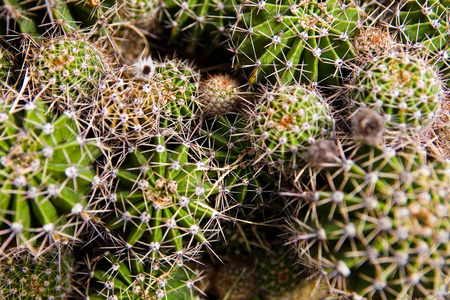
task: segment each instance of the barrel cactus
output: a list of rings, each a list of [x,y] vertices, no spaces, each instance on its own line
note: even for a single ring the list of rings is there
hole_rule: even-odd
[[[95,88],[93,92],[97,100],[93,102],[90,108],[90,113],[93,119],[94,127],[103,138],[113,144],[122,144],[129,145],[138,144],[145,139],[161,134],[166,136],[188,131],[201,114],[200,106],[197,99],[196,94],[199,82],[199,72],[185,61],[176,59],[159,62],[150,57],[140,60],[128,68],[129,78],[123,78],[119,76],[110,76]]]
[[[334,128],[334,120],[331,109],[320,94],[315,90],[302,85],[291,85],[273,89],[264,93],[252,116],[252,125],[254,132],[252,136],[252,141],[257,153],[257,161],[262,161],[273,170],[289,176],[300,169],[302,165],[306,164],[304,156],[309,146],[318,140],[329,138]]]
[[[378,112],[386,119],[386,127],[393,131],[400,131],[409,128],[419,130],[424,129],[433,122],[434,118],[441,109],[441,105],[445,95],[444,85],[438,70],[419,57],[401,52],[393,52],[386,56],[378,57],[375,61],[363,66],[361,70],[356,71],[349,86],[348,97],[356,107],[365,106]]]
[[[0,219],[2,223],[2,229],[0,233],[3,239],[0,249],[0,253],[5,251],[10,246],[25,246],[37,254],[56,243],[63,243],[77,239],[75,229],[77,222],[76,216],[80,215],[83,204],[83,199],[91,187],[95,172],[92,167],[94,162],[101,154],[96,142],[79,134],[75,123],[67,114],[57,115],[48,113],[48,108],[40,99],[16,105],[11,95],[3,95],[8,100],[0,104],[0,126],[2,133],[2,137],[0,141],[0,160],[2,167],[0,173],[1,195]]]
[[[249,70],[249,83],[264,83],[268,80],[273,83],[278,82],[285,84],[293,82],[304,83],[338,84],[342,73],[346,67],[346,62],[355,56],[350,39],[356,35],[365,18],[360,10],[356,7],[337,0],[320,1],[316,0],[304,1],[264,1],[246,1],[238,17],[238,22],[233,26],[232,35],[233,49],[236,55],[236,65],[241,68]]]
[[[90,100],[90,96],[93,91],[107,75],[112,73],[112,68],[111,61],[104,51],[95,44],[82,37],[73,37],[64,36],[45,40],[38,50],[34,59],[30,61],[35,86],[40,88],[38,92],[44,100],[52,102],[52,106],[59,107],[62,111],[71,109],[79,115],[91,105]]]
[[[195,285],[199,278],[199,274],[187,266],[181,267],[168,263],[164,264],[155,264],[151,260],[141,261],[120,257],[110,252],[106,252],[96,258],[92,268],[92,277],[87,298],[95,300],[106,299],[118,299],[131,300],[138,299],[193,300],[197,299]]]
[[[2,299],[8,300],[17,299],[68,299],[73,292],[73,287],[72,282],[74,274],[73,270],[74,260],[70,252],[66,253],[59,253],[52,251],[46,253],[38,258],[26,250],[22,249],[17,249],[10,253],[11,257],[0,257],[0,295],[2,295]]]
[[[216,225],[221,217],[221,212],[215,209],[214,204],[208,200],[214,198],[219,192],[219,181],[214,164],[204,155],[204,151],[186,137],[181,138],[157,136],[151,142],[131,150],[119,167],[105,170],[113,180],[110,187],[103,191],[99,198],[92,202],[93,211],[101,208],[103,212],[107,212],[106,207],[114,212],[102,217],[106,224],[108,230],[123,246],[128,248],[145,246],[148,251],[141,256],[164,260],[171,256],[176,256],[181,265],[191,254],[210,242],[211,237],[215,235],[218,229]]]
[[[291,220],[291,242],[297,246],[297,252],[304,263],[326,278],[329,282],[341,295],[379,299],[404,299],[408,298],[443,299],[448,292],[448,285],[449,233],[450,175],[448,163],[436,163],[427,159],[425,150],[410,146],[396,149],[378,146],[354,146],[344,146],[345,151],[333,166],[323,171],[324,184],[318,183],[300,189],[298,195],[299,204],[293,212]]]

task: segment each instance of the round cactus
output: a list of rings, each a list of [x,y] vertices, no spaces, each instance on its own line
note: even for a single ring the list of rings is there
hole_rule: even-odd
[[[160,62],[148,58],[142,60],[131,66],[130,72],[133,77],[129,79],[123,79],[119,77],[112,77],[107,79],[95,89],[95,101],[91,112],[94,120],[94,126],[99,129],[99,134],[106,140],[118,140],[128,144],[133,144],[158,134],[171,135],[177,132],[189,132],[193,122],[200,116],[200,108],[195,93],[197,89],[199,80],[199,73],[185,61],[177,60],[168,60]]]
[[[300,203],[292,215],[291,240],[297,247],[297,251],[302,261],[327,279],[337,292],[343,295],[353,295],[354,299],[359,299],[363,296],[372,299],[412,299],[416,298],[433,299],[443,299],[448,291],[449,261],[450,199],[450,164],[428,162],[425,151],[407,145],[402,149],[386,148],[369,146],[343,147],[348,154],[336,160],[335,166],[324,170],[325,183],[306,187],[298,194]]]
[[[77,111],[85,110],[90,104],[90,96],[93,91],[107,75],[112,72],[112,66],[108,57],[103,51],[94,44],[80,37],[72,38],[66,36],[47,40],[40,48],[32,64],[34,75],[35,85],[40,88],[39,93],[46,100],[53,102],[55,106],[60,107],[63,111],[69,108],[73,108]]]
[[[244,92],[240,91],[239,82],[227,74],[216,74],[208,77],[208,79],[201,81],[199,87],[199,103],[201,103],[203,115],[208,117],[217,116],[228,113],[233,112],[236,107],[246,101],[243,97]]]
[[[197,249],[203,245],[208,244],[210,239],[217,232],[216,225],[220,217],[220,212],[209,205],[208,198],[213,197],[219,192],[219,180],[212,164],[205,156],[202,149],[187,139],[181,140],[175,137],[166,138],[158,135],[149,143],[135,149],[131,149],[120,168],[105,170],[115,177],[110,188],[106,189],[101,197],[91,205],[99,205],[99,201],[106,201],[106,206],[113,210],[113,215],[103,217],[107,223],[108,230],[128,248],[145,246],[149,251],[144,255],[154,258],[164,258],[174,254],[181,264],[192,249]]]
[[[334,121],[329,106],[318,92],[302,85],[296,85],[292,86],[285,86],[265,92],[252,117],[252,125],[254,129],[254,133],[252,136],[252,143],[256,149],[258,160],[262,160],[269,165],[269,167],[286,175],[290,175],[304,163],[304,154],[310,145],[318,140],[330,137],[334,128]]]
[[[6,101],[0,104],[0,127],[2,134],[0,142],[0,162],[2,166],[0,173],[1,192],[0,197],[0,218],[2,225],[0,236],[4,239],[0,247],[0,253],[12,245],[28,247],[32,252],[41,251],[45,248],[54,244],[76,239],[74,230],[76,219],[68,219],[71,214],[75,217],[81,213],[83,198],[90,189],[95,174],[91,167],[93,163],[101,154],[96,144],[78,133],[75,122],[66,115],[56,116],[47,112],[48,108],[39,99],[21,104],[15,105],[14,96]]]
[[[259,82],[263,83],[267,80],[273,83],[278,82],[285,84],[293,82],[301,83],[318,82],[322,84],[339,84],[340,73],[345,69],[346,61],[355,55],[350,39],[358,33],[359,27],[364,20],[359,9],[351,5],[347,5],[340,1],[334,0],[321,1],[313,0],[300,2],[296,1],[246,1],[238,17],[238,21],[232,31],[232,38],[238,66],[245,69],[249,69],[249,82],[253,84]]]
[[[438,71],[421,58],[404,53],[391,53],[384,57],[379,57],[373,62],[366,64],[362,69],[355,72],[348,88],[348,98],[357,106],[366,106],[375,111],[381,113],[387,122],[387,128],[394,131],[402,130],[409,128],[422,129],[429,125],[433,120],[436,114],[441,108],[441,104],[444,97],[444,87],[439,75]]]
[[[150,260],[143,261],[120,258],[106,251],[101,257],[97,258],[95,263],[92,267],[92,280],[88,295],[90,300],[111,299],[116,299],[133,300],[137,299],[192,300],[198,299],[196,295],[196,288],[195,283],[199,280],[198,275],[195,271],[185,266],[179,267],[175,265],[165,264],[156,264]]]
[[[5,256],[0,258],[0,294],[4,300],[23,299],[68,299],[72,292],[73,262],[73,258],[68,254],[55,253],[51,251],[46,253],[38,258],[34,257],[32,254],[25,250],[14,249],[11,253],[11,258]]]

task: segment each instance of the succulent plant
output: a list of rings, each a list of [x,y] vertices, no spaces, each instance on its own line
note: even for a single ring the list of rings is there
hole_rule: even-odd
[[[166,263],[162,264],[155,263],[150,260],[143,261],[121,258],[109,252],[106,252],[97,258],[93,266],[91,285],[89,291],[89,299],[97,300],[98,299],[150,299],[179,300],[198,299],[195,285],[198,280],[199,274],[187,266],[180,267]]]
[[[39,99],[27,99],[22,103],[17,103],[15,93],[11,90],[2,95],[4,102],[0,103],[0,126],[2,134],[0,140],[0,162],[2,167],[0,171],[1,199],[0,219],[2,224],[0,234],[3,240],[0,247],[0,254],[12,245],[28,247],[34,253],[39,253],[55,243],[64,243],[70,240],[76,240],[75,231],[78,216],[83,206],[83,199],[91,187],[95,173],[91,165],[101,153],[97,143],[78,133],[75,122],[67,115],[63,114],[59,116],[48,112],[48,107]]]
[[[342,73],[346,67],[346,62],[355,56],[350,39],[356,35],[365,18],[357,7],[335,0],[320,1],[316,0],[300,1],[246,1],[238,17],[238,21],[234,26],[232,32],[233,49],[236,55],[236,64],[239,68],[248,69],[250,83],[263,83],[267,80],[274,83],[288,84],[292,82],[303,83],[338,84]]]
[[[16,249],[10,253],[11,257],[5,256],[0,258],[0,295],[2,295],[2,299],[8,300],[17,299],[27,300],[36,299],[68,299],[72,292],[73,259],[69,253],[63,253],[48,252],[38,258],[34,257],[31,253],[23,249]]]
[[[364,297],[376,299],[404,299],[408,298],[443,299],[448,291],[448,284],[449,234],[450,176],[448,163],[435,163],[427,160],[426,152],[411,145],[396,149],[387,147],[348,145],[343,147],[341,157],[336,160],[335,166],[323,170],[324,183],[317,182],[300,189],[297,195],[298,204],[293,211],[291,219],[291,237],[290,242],[296,245],[297,253],[304,264],[317,271],[316,276],[325,276],[334,290],[345,296],[353,295],[353,299]]]
[[[221,1],[217,0],[199,1],[172,0],[166,1],[158,0],[160,10],[159,15],[160,22],[166,27],[170,29],[170,39],[172,43],[178,46],[185,45],[187,52],[194,53],[198,45],[202,45],[207,46],[208,51],[210,51],[224,41],[226,31],[229,25],[235,21],[235,11],[239,1],[235,0],[225,0]]]
[[[113,68],[109,58],[97,45],[81,37],[72,37],[64,36],[45,40],[32,61],[30,61],[35,86],[39,87],[38,93],[47,101],[52,102],[52,106],[56,106],[61,110],[72,110],[78,116],[90,107],[91,95],[97,87],[107,75],[112,73]]]
[[[106,140],[119,141],[126,145],[140,144],[139,142],[159,134],[172,135],[178,132],[187,132],[200,115],[200,106],[195,94],[199,83],[199,73],[185,61],[179,60],[166,60],[162,62],[156,61],[149,57],[141,60],[130,67],[131,78],[123,78],[116,76],[110,77],[97,86],[94,92],[96,101],[92,103],[91,114],[94,123],[94,127],[98,129],[98,134]]]
[[[251,122],[253,127],[252,144],[256,150],[257,161],[263,161],[273,170],[289,176],[297,171],[306,163],[304,155],[310,145],[321,139],[330,137],[334,128],[334,121],[330,108],[318,91],[302,85],[291,85],[273,89],[264,93],[252,116]]]
[[[355,107],[367,107],[379,113],[385,118],[387,128],[392,131],[404,130],[408,128],[420,130],[431,124],[437,112],[441,110],[441,104],[445,95],[443,82],[437,69],[429,65],[426,60],[416,56],[401,52],[395,52],[378,58],[362,67],[362,70],[355,71],[351,82],[348,86],[348,98]]]
[[[264,169],[259,166],[252,166],[250,163],[256,159],[254,150],[251,143],[249,128],[250,128],[249,120],[246,116],[239,113],[231,113],[205,120],[203,125],[200,129],[200,138],[199,140],[212,160],[223,170],[224,179],[222,189],[224,190],[223,209],[229,207],[232,203],[236,204],[240,203],[244,205],[244,201],[261,204],[264,203],[264,195],[269,194],[273,192],[273,181],[268,175]]]
[[[208,76],[207,79],[200,82],[198,94],[199,102],[201,105],[203,115],[208,117],[217,116],[235,111],[236,107],[247,103],[249,101],[244,98],[245,92],[242,91],[238,81],[227,74],[216,74]]]
[[[148,143],[134,149],[125,157],[123,163],[117,168],[106,170],[115,179],[99,198],[91,203],[94,210],[102,206],[104,212],[106,207],[113,212],[102,217],[109,231],[123,246],[148,249],[143,257],[165,260],[169,256],[175,256],[180,264],[189,259],[193,249],[199,250],[203,245],[207,245],[211,239],[217,232],[216,226],[221,216],[221,212],[215,209],[213,199],[219,192],[219,179],[214,164],[205,156],[202,149],[185,137],[181,139],[175,136],[167,137],[157,136]]]
[[[430,51],[430,55],[434,57],[441,65],[443,61],[447,66],[449,54],[447,51],[450,30],[449,23],[449,18],[450,2],[446,0],[442,1],[432,0],[417,0],[407,1],[403,0],[401,1],[391,1],[390,10],[394,12],[391,18],[387,20],[393,29],[399,32],[404,43],[410,43],[417,48],[424,48]]]

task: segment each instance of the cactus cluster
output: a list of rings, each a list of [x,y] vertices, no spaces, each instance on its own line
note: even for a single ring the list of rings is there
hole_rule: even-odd
[[[433,0],[141,0],[52,0],[1,0],[0,13],[0,299],[127,299],[202,300],[367,299],[380,300],[447,299],[450,295],[450,167],[448,69],[449,2]]]

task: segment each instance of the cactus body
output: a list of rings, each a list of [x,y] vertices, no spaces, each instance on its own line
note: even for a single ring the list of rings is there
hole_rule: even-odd
[[[357,8],[345,5],[339,1],[334,0],[322,1],[311,0],[302,2],[292,1],[249,1],[243,5],[242,14],[239,21],[234,27],[232,37],[237,58],[237,63],[240,68],[249,69],[249,82],[253,83],[269,81],[285,84],[293,82],[302,83],[317,82],[329,84],[337,84],[346,61],[355,55],[350,39],[359,32],[358,26],[362,20]]]
[[[2,299],[8,300],[17,299],[25,300],[40,299],[68,299],[72,292],[73,258],[68,254],[61,255],[50,251],[41,257],[37,258],[25,250],[16,249],[12,254],[12,258],[4,257],[0,258],[0,295],[2,295]]]
[[[93,280],[89,292],[89,299],[97,300],[104,299],[114,299],[135,300],[139,299],[190,300],[198,299],[195,294],[195,284],[197,274],[192,270],[186,267],[181,268],[176,266],[154,264],[150,259],[144,262],[137,260],[126,260],[119,258],[111,253],[104,253],[106,254],[95,263],[93,270]]]
[[[92,162],[102,154],[95,143],[78,134],[75,122],[66,115],[57,116],[47,113],[48,107],[38,100],[33,101],[17,106],[12,105],[12,98],[0,105],[1,110],[0,114],[2,137],[0,141],[0,160],[2,168],[0,172],[1,198],[0,218],[2,225],[1,235],[4,240],[0,248],[1,253],[10,245],[23,245],[31,249],[34,245],[38,251],[55,243],[70,239],[75,239],[74,232],[75,220],[68,219],[69,214],[77,215],[81,213],[83,198],[90,189],[95,174],[92,169]]]
[[[254,133],[252,139],[252,143],[256,149],[258,160],[264,160],[272,169],[288,175],[299,168],[304,162],[304,155],[310,144],[313,144],[316,140],[329,138],[334,127],[334,121],[329,107],[318,92],[305,86],[297,85],[292,86],[285,86],[265,93],[252,118]]]
[[[188,140],[182,142],[174,138],[166,138],[160,136],[153,138],[153,143],[139,147],[131,152],[127,159],[117,171],[109,170],[118,175],[110,190],[104,191],[108,207],[114,208],[114,214],[107,224],[108,228],[116,236],[121,236],[126,245],[139,247],[143,244],[147,245],[148,251],[146,255],[154,258],[175,255],[183,262],[183,255],[192,249],[207,243],[216,230],[215,224],[219,215],[218,211],[211,207],[207,199],[217,194],[219,189],[217,179],[214,174],[214,167],[194,144],[190,144]]]
[[[146,58],[131,66],[133,79],[122,79],[118,77],[110,77],[95,89],[97,100],[93,104],[92,114],[96,128],[99,128],[99,134],[106,140],[120,141],[126,144],[135,144],[147,138],[161,134],[167,136],[180,132],[187,132],[200,115],[200,107],[195,94],[199,81],[199,73],[185,61],[177,60],[168,60],[161,62]]]
[[[258,203],[263,203],[264,199],[263,194],[270,193],[273,187],[267,188],[273,183],[265,171],[252,166],[251,161],[255,160],[255,152],[252,147],[249,130],[250,126],[247,117],[238,113],[221,116],[206,120],[204,125],[200,131],[202,145],[205,149],[209,149],[208,153],[220,168],[224,170],[225,176],[222,188],[223,192],[224,208],[230,205],[229,200],[239,203],[243,203],[246,199]]]
[[[35,84],[41,88],[42,97],[46,100],[53,102],[53,106],[59,107],[61,110],[74,109],[79,116],[81,111],[86,110],[90,104],[88,99],[105,76],[113,71],[109,59],[103,51],[94,44],[82,38],[73,38],[65,37],[55,38],[45,41],[41,47],[34,61],[32,61],[34,73]]]
[[[404,53],[395,52],[385,57],[379,57],[373,62],[363,66],[363,70],[356,72],[352,80],[348,96],[357,106],[366,106],[381,114],[387,122],[388,130],[403,130],[407,128],[423,129],[430,124],[441,109],[441,104],[444,97],[444,88],[437,69],[427,64],[426,60]]]
[[[443,298],[448,290],[447,278],[450,270],[447,263],[449,251],[449,229],[450,223],[448,218],[450,177],[448,164],[440,164],[427,161],[425,151],[412,148],[399,149],[363,146],[348,148],[348,155],[336,161],[336,166],[324,171],[326,184],[303,194],[304,200],[299,206],[299,210],[293,215],[293,235],[291,241],[296,243],[299,254],[306,264],[325,275],[338,292],[344,295],[354,294],[371,298],[392,299],[421,298],[432,299]]]

